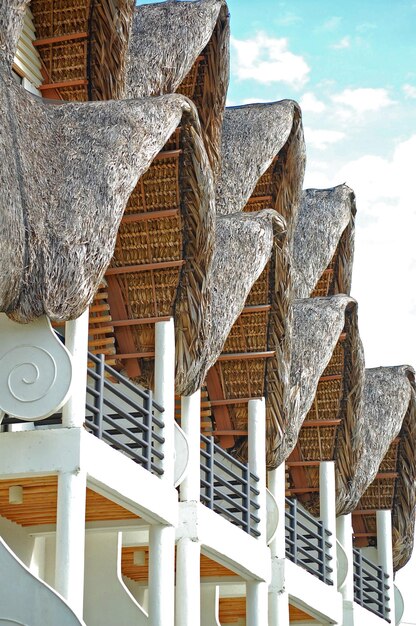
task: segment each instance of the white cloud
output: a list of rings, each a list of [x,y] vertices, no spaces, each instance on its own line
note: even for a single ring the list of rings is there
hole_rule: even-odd
[[[307,82],[310,69],[304,58],[291,52],[288,48],[288,40],[284,38],[273,38],[264,33],[258,32],[255,38],[243,40],[231,38],[231,43],[236,54],[236,60],[233,68],[240,80],[251,79],[261,83],[268,84],[275,82],[283,82],[295,87],[301,87]]]
[[[398,144],[390,159],[368,154],[346,164],[330,177],[331,168],[312,163],[307,182],[308,186],[326,187],[345,182],[355,191],[357,204],[356,241],[352,295],[359,301],[360,332],[364,343],[367,365],[371,367],[407,363],[416,365],[416,334],[414,330],[416,323],[416,249],[413,236],[416,231],[416,211],[414,199],[414,164],[416,160],[416,134]]]
[[[348,89],[332,96],[333,102],[344,106],[358,113],[362,113],[370,111],[377,111],[385,107],[386,107],[396,103],[390,99],[387,89],[383,88],[364,88]]]
[[[325,150],[328,146],[341,140],[345,137],[345,133],[339,131],[323,129],[315,129],[308,127],[304,128],[305,135],[305,139],[306,145],[310,145],[319,150]]]
[[[416,86],[409,84],[404,84],[403,87],[403,91],[407,97],[412,98],[416,98]]]
[[[313,92],[306,92],[300,99],[299,103],[303,112],[308,112],[319,113],[323,112],[326,108],[325,103],[318,99]]]
[[[345,36],[331,46],[334,49],[345,49],[350,47],[351,45],[351,41],[349,36]]]

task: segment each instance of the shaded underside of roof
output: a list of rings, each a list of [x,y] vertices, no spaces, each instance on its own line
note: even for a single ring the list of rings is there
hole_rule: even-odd
[[[37,39],[33,42],[40,55],[44,82],[40,89],[44,97],[71,101],[108,100],[121,97],[124,87],[125,64],[129,33],[134,7],[134,0],[102,0],[95,2],[88,0],[73,0],[67,4],[64,11],[61,0],[31,0],[30,6]]]
[[[127,67],[125,96],[130,97],[138,97],[177,92],[182,93],[194,101],[199,113],[205,144],[214,175],[218,174],[220,166],[220,138],[222,121],[229,78],[229,19],[227,6],[224,0],[198,0],[194,2],[166,2],[136,7],[130,39]]]

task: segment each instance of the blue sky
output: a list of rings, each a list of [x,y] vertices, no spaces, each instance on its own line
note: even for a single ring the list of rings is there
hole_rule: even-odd
[[[416,170],[416,0],[291,0],[228,0],[231,17],[231,76],[228,100],[230,105],[293,98],[302,106],[307,148],[305,187],[324,188],[345,182],[353,188],[357,197],[356,252],[352,294],[359,302],[360,326],[368,367],[406,363],[416,365],[416,245],[416,203],[413,185]]]

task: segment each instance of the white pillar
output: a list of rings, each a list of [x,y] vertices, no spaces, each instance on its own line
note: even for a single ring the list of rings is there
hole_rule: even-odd
[[[176,624],[182,626],[200,626],[201,601],[200,596],[200,543],[187,537],[179,539],[177,546],[176,589]],[[181,401],[181,426],[188,439],[189,449],[188,471],[186,477],[180,485],[180,498],[181,502],[191,501],[200,502],[200,390],[189,396],[182,396]]]
[[[149,610],[149,626],[174,626],[174,593],[175,583],[174,578],[175,556],[175,530],[173,527],[158,525],[151,525],[149,533],[149,602],[148,606]]]
[[[257,499],[259,506],[259,514],[260,520],[257,529],[260,533],[258,540],[265,543],[267,539],[266,533],[267,529],[266,488],[266,442],[265,438],[266,416],[265,399],[251,399],[248,404],[248,459],[250,471],[258,476],[257,488],[260,493]],[[268,620],[268,584],[261,581],[252,581],[246,583],[246,626],[267,626]]]
[[[320,495],[320,517],[325,527],[331,534],[330,540],[331,546],[328,551],[332,558],[328,565],[332,568],[331,579],[336,590],[337,588],[337,570],[336,547],[336,507],[335,484],[335,469],[333,461],[323,461],[320,464],[319,476],[320,475],[319,483]]]
[[[345,580],[339,590],[341,591],[344,601],[354,602],[354,586],[353,553],[353,538],[352,519],[351,514],[339,516],[336,521],[337,531],[337,538],[339,542],[344,550],[347,560],[347,570]]]
[[[250,471],[257,475],[259,479],[257,486],[260,493],[257,500],[260,507],[259,511],[260,521],[258,525],[258,530],[260,534],[259,540],[266,542],[267,517],[266,504],[266,451],[265,428],[266,415],[265,402],[264,398],[250,400],[248,404],[248,458]]]
[[[155,371],[154,398],[164,409],[162,417],[164,423],[163,436],[165,440],[163,446],[164,458],[162,462],[162,466],[164,471],[162,478],[172,484],[174,483],[174,430],[175,358],[175,332],[173,318],[168,321],[157,322],[155,325]]]
[[[187,474],[180,487],[180,497],[181,501],[200,501],[200,408],[201,406],[200,389],[190,396],[183,396],[181,399],[181,427],[187,436],[189,447],[189,452],[188,469]]]
[[[184,537],[178,540],[177,547],[176,584],[176,626],[200,626],[200,544],[188,537]]]
[[[86,492],[86,472],[80,471],[76,473],[58,473],[58,487],[56,533],[55,588],[68,602],[71,607],[79,617],[82,617],[83,607],[84,578],[85,522]]]
[[[389,595],[389,600],[387,605],[390,610],[389,616],[392,623],[395,623],[394,583],[393,555],[392,546],[392,531],[391,510],[379,510],[376,512],[377,532],[377,544],[378,564],[383,567],[384,571],[389,577],[386,581],[390,588],[388,591]]]
[[[268,622],[268,584],[264,582],[251,581],[246,583],[246,626],[267,626]]]
[[[72,381],[71,394],[62,411],[62,423],[64,427],[82,427],[85,420],[85,414],[87,374],[88,337],[89,311],[88,308],[80,317],[65,324],[65,345],[71,354],[73,360]]]
[[[279,517],[277,531],[275,537],[270,545],[272,560],[272,581],[269,587],[268,598],[268,622],[269,626],[289,626],[289,599],[288,594],[285,589],[284,576],[285,550],[285,486],[286,481],[285,472],[285,462],[278,467],[268,473],[268,479],[269,489],[274,497],[278,505]]]

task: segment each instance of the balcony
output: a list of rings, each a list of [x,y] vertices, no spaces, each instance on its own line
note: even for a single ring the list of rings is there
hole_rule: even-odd
[[[330,549],[332,545],[331,538],[331,533],[324,527],[323,523],[299,507],[295,499],[286,498],[285,524],[286,538],[286,557],[296,564],[303,568],[326,584],[332,585],[331,575],[333,570],[330,563],[332,559],[330,553]]]
[[[384,571],[382,567],[374,564],[363,555],[361,550],[354,548],[353,553],[354,577],[354,601],[371,612],[389,622],[391,621],[389,616],[390,612],[389,605],[389,591],[390,587],[388,583],[389,577]]]
[[[87,395],[85,419],[85,428],[95,436],[133,460],[155,475],[163,476],[163,431],[164,425],[161,415],[165,409],[153,400],[151,391],[140,388],[132,383],[113,368],[105,364],[103,355],[88,354],[89,367],[87,373]],[[56,426],[62,424],[62,413],[58,413],[36,422],[35,428]],[[6,426],[28,422],[18,418],[6,416],[1,424]]]
[[[260,506],[257,500],[260,493],[256,486],[259,480],[257,476],[250,472],[249,464],[239,462],[219,446],[214,443],[214,438],[201,435],[201,502],[209,508],[227,519],[235,525],[241,528],[251,536],[260,537],[260,532],[256,529],[260,521],[259,512]]]

